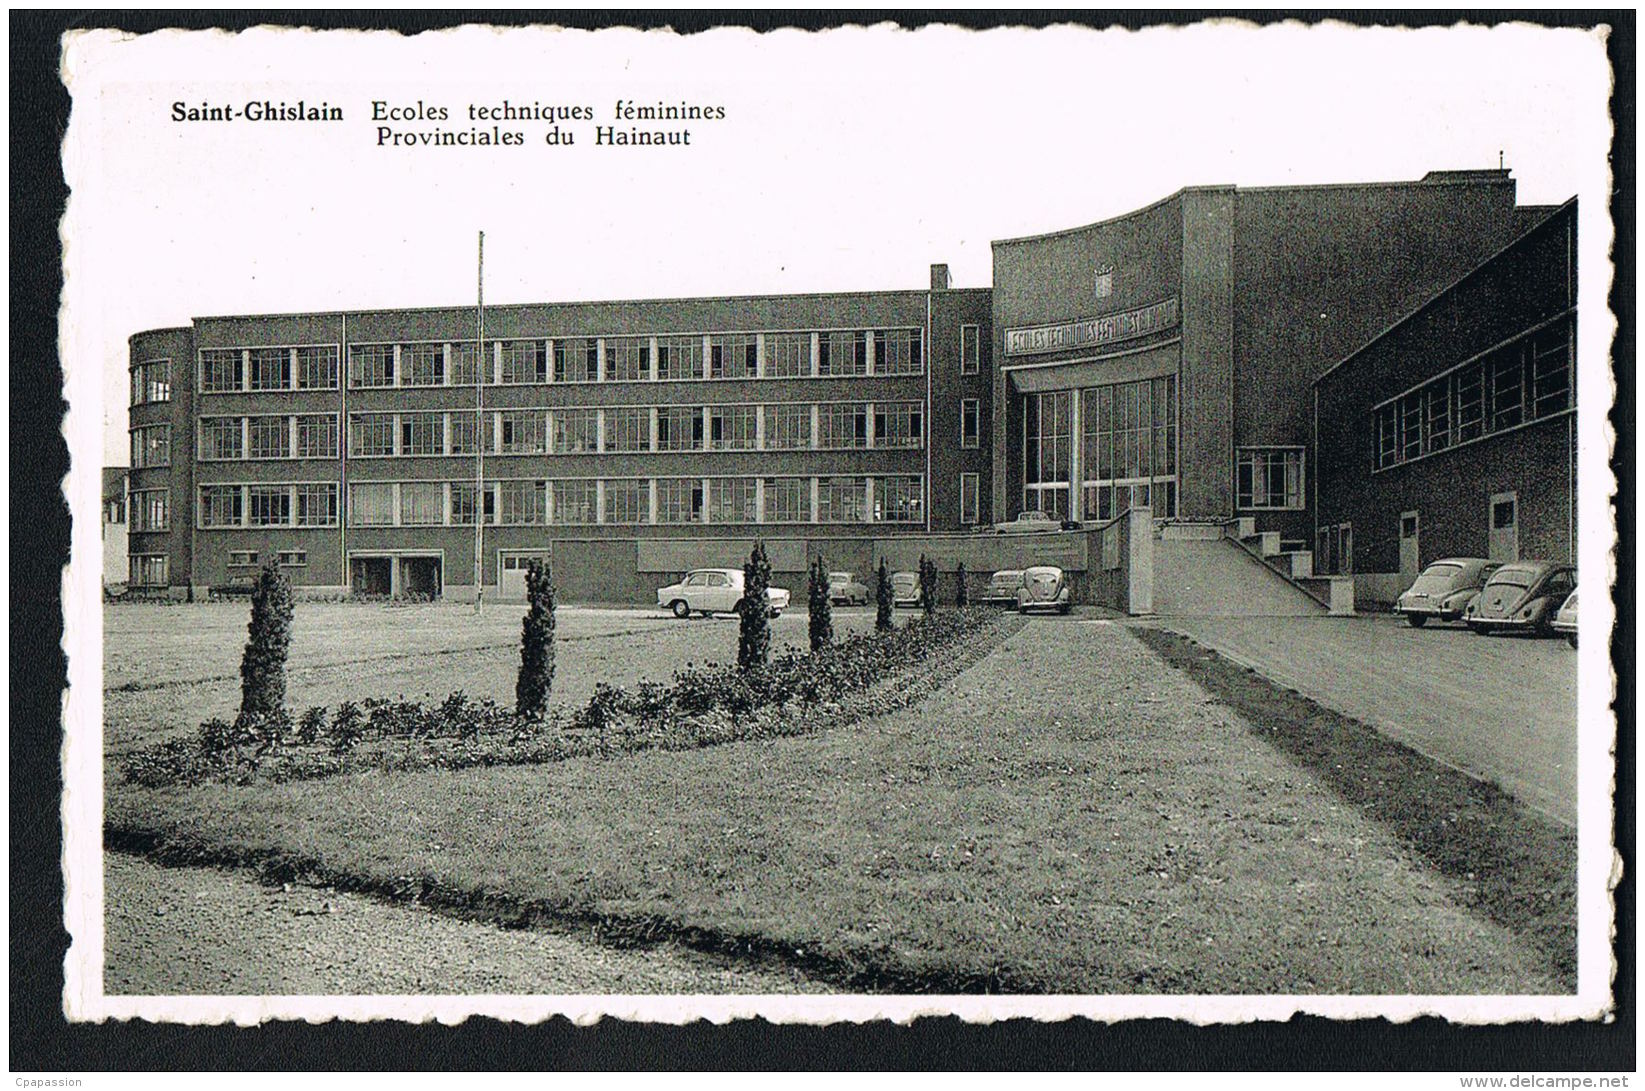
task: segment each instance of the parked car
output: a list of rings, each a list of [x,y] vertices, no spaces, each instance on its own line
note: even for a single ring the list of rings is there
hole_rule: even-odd
[[[1070,593],[1065,573],[1059,568],[1052,566],[1034,566],[1022,571],[1015,599],[1018,612],[1025,613],[1038,609],[1054,610],[1065,615],[1070,611]]]
[[[893,606],[917,607],[923,604],[918,572],[901,571],[891,574]]]
[[[1402,614],[1411,627],[1420,627],[1431,619],[1449,622],[1461,620],[1465,608],[1501,564],[1480,558],[1456,557],[1439,560],[1429,565],[1406,592],[1399,596],[1394,608],[1396,613]]]
[[[1002,534],[1025,533],[1039,533],[1060,530],[1060,521],[1050,513],[1036,510],[1024,510],[1013,520],[995,523],[995,530]]]
[[[701,569],[688,572],[678,583],[657,589],[658,606],[671,610],[676,617],[684,619],[694,612],[705,614],[738,612],[744,596],[744,573],[739,569]],[[771,586],[767,591],[771,617],[777,617],[790,603],[790,591]]]
[[[851,572],[829,572],[828,577],[830,603],[849,605],[866,605],[870,596],[868,587],[856,580]]]
[[[1001,570],[993,573],[982,599],[983,603],[1015,606],[1017,590],[1021,583],[1022,570]]]
[[[1547,561],[1521,561],[1503,565],[1489,577],[1477,597],[1465,608],[1463,621],[1476,633],[1504,630],[1531,631],[1540,634],[1550,634],[1554,613],[1575,588],[1575,570],[1571,565]]]
[[[1574,588],[1555,615],[1552,624],[1553,631],[1564,635],[1572,648],[1577,648],[1577,621],[1578,591]]]

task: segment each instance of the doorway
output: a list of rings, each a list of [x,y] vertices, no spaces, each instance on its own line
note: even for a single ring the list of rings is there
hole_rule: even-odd
[[[441,558],[437,556],[410,556],[398,558],[400,573],[399,595],[430,599],[439,598],[441,590]]]
[[[350,571],[351,590],[356,595],[387,596],[393,593],[393,559],[386,556],[357,557],[351,558]]]
[[[1399,569],[1402,587],[1408,589],[1415,581],[1421,570],[1419,540],[1420,520],[1418,511],[1406,511],[1400,515],[1399,555]]]
[[[1488,559],[1505,564],[1519,560],[1519,544],[1517,522],[1517,492],[1492,494],[1490,501],[1488,541]]]

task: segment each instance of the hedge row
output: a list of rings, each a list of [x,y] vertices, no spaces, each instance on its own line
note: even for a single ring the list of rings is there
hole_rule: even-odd
[[[946,611],[913,619],[893,632],[854,636],[810,654],[786,653],[757,668],[687,665],[670,684],[646,683],[630,688],[600,685],[585,706],[574,711],[552,710],[542,719],[522,718],[490,701],[472,701],[459,691],[437,703],[376,699],[305,711],[295,722],[287,713],[235,722],[208,720],[196,736],[168,741],[132,754],[121,770],[126,782],[152,787],[201,783],[306,780],[369,769],[457,768],[545,762],[650,749],[681,750],[734,741],[810,733],[914,704],[976,661],[1021,624],[1017,617],[979,609]]]

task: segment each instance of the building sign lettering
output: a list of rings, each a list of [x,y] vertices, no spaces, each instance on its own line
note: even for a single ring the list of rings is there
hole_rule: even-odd
[[[1173,297],[1138,309],[1073,322],[1007,329],[1005,336],[1006,355],[1025,355],[1083,348],[1127,340],[1172,328],[1179,322],[1177,298]]]

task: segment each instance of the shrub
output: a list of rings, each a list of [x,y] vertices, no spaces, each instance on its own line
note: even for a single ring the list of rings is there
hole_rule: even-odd
[[[938,589],[937,584],[937,571],[935,563],[922,554],[920,559],[918,572],[921,604],[925,614],[928,616],[935,612]]]
[[[893,616],[893,596],[889,572],[886,561],[882,558],[877,574],[876,597],[876,630],[882,632],[894,629]]]
[[[288,582],[277,564],[272,561],[262,568],[252,591],[248,638],[241,664],[242,694],[240,717],[253,719],[280,711],[284,706],[286,690],[285,666],[289,649],[293,611],[293,596]]]
[[[545,713],[555,670],[554,653],[555,607],[551,568],[541,560],[531,559],[526,570],[526,587],[529,606],[522,623],[521,660],[516,687],[516,713],[520,718],[540,719]]]
[[[965,608],[968,604],[967,573],[963,561],[958,564],[956,575],[956,590],[955,605],[960,608]]]
[[[809,633],[811,651],[815,651],[833,642],[833,632],[828,577],[824,558],[819,556],[811,567],[808,585]]]
[[[739,604],[740,624],[738,655],[738,667],[747,670],[766,664],[769,656],[770,640],[770,607],[768,590],[770,586],[770,564],[762,543],[757,541],[748,561],[744,566],[744,594]]]

